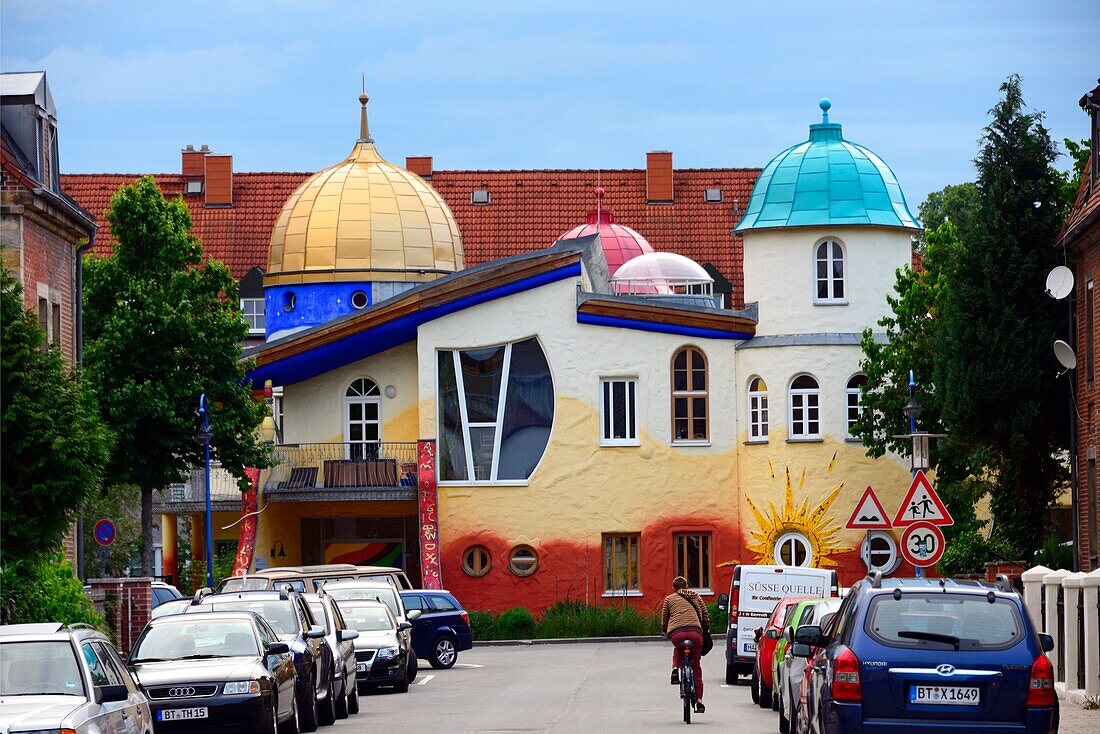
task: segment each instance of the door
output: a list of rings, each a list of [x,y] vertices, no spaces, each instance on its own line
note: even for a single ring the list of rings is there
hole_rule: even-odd
[[[359,378],[351,383],[346,390],[344,416],[346,451],[345,458],[355,460],[378,458],[381,438],[381,395],[377,384],[367,378]]]

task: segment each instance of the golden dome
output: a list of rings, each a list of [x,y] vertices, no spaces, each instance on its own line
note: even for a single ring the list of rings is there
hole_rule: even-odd
[[[452,212],[437,191],[417,175],[383,160],[369,136],[366,124],[366,95],[360,96],[363,107],[360,139],[346,160],[311,176],[288,198],[272,231],[265,285],[352,281],[427,281],[465,267],[460,233]]]

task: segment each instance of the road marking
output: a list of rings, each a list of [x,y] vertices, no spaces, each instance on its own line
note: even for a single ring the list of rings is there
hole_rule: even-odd
[[[418,682],[417,685],[424,685],[434,678],[436,676],[432,675],[427,675]]]
[[[477,664],[460,663],[456,663],[453,667],[464,668],[482,668],[485,666]]]

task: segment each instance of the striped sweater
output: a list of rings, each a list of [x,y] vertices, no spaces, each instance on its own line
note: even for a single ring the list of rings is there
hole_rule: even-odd
[[[662,633],[667,634],[672,630],[689,627],[701,628],[709,631],[710,621],[706,606],[696,592],[689,589],[682,589],[666,597],[663,602],[662,609]]]

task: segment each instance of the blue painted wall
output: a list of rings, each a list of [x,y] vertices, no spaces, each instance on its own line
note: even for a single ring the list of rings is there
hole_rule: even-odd
[[[271,339],[273,334],[292,329],[317,326],[354,311],[351,302],[352,294],[357,291],[365,292],[368,307],[372,301],[372,288],[370,282],[349,282],[345,283],[321,283],[272,286],[265,289],[266,339]],[[288,312],[284,307],[290,299],[293,293],[294,307]]]

